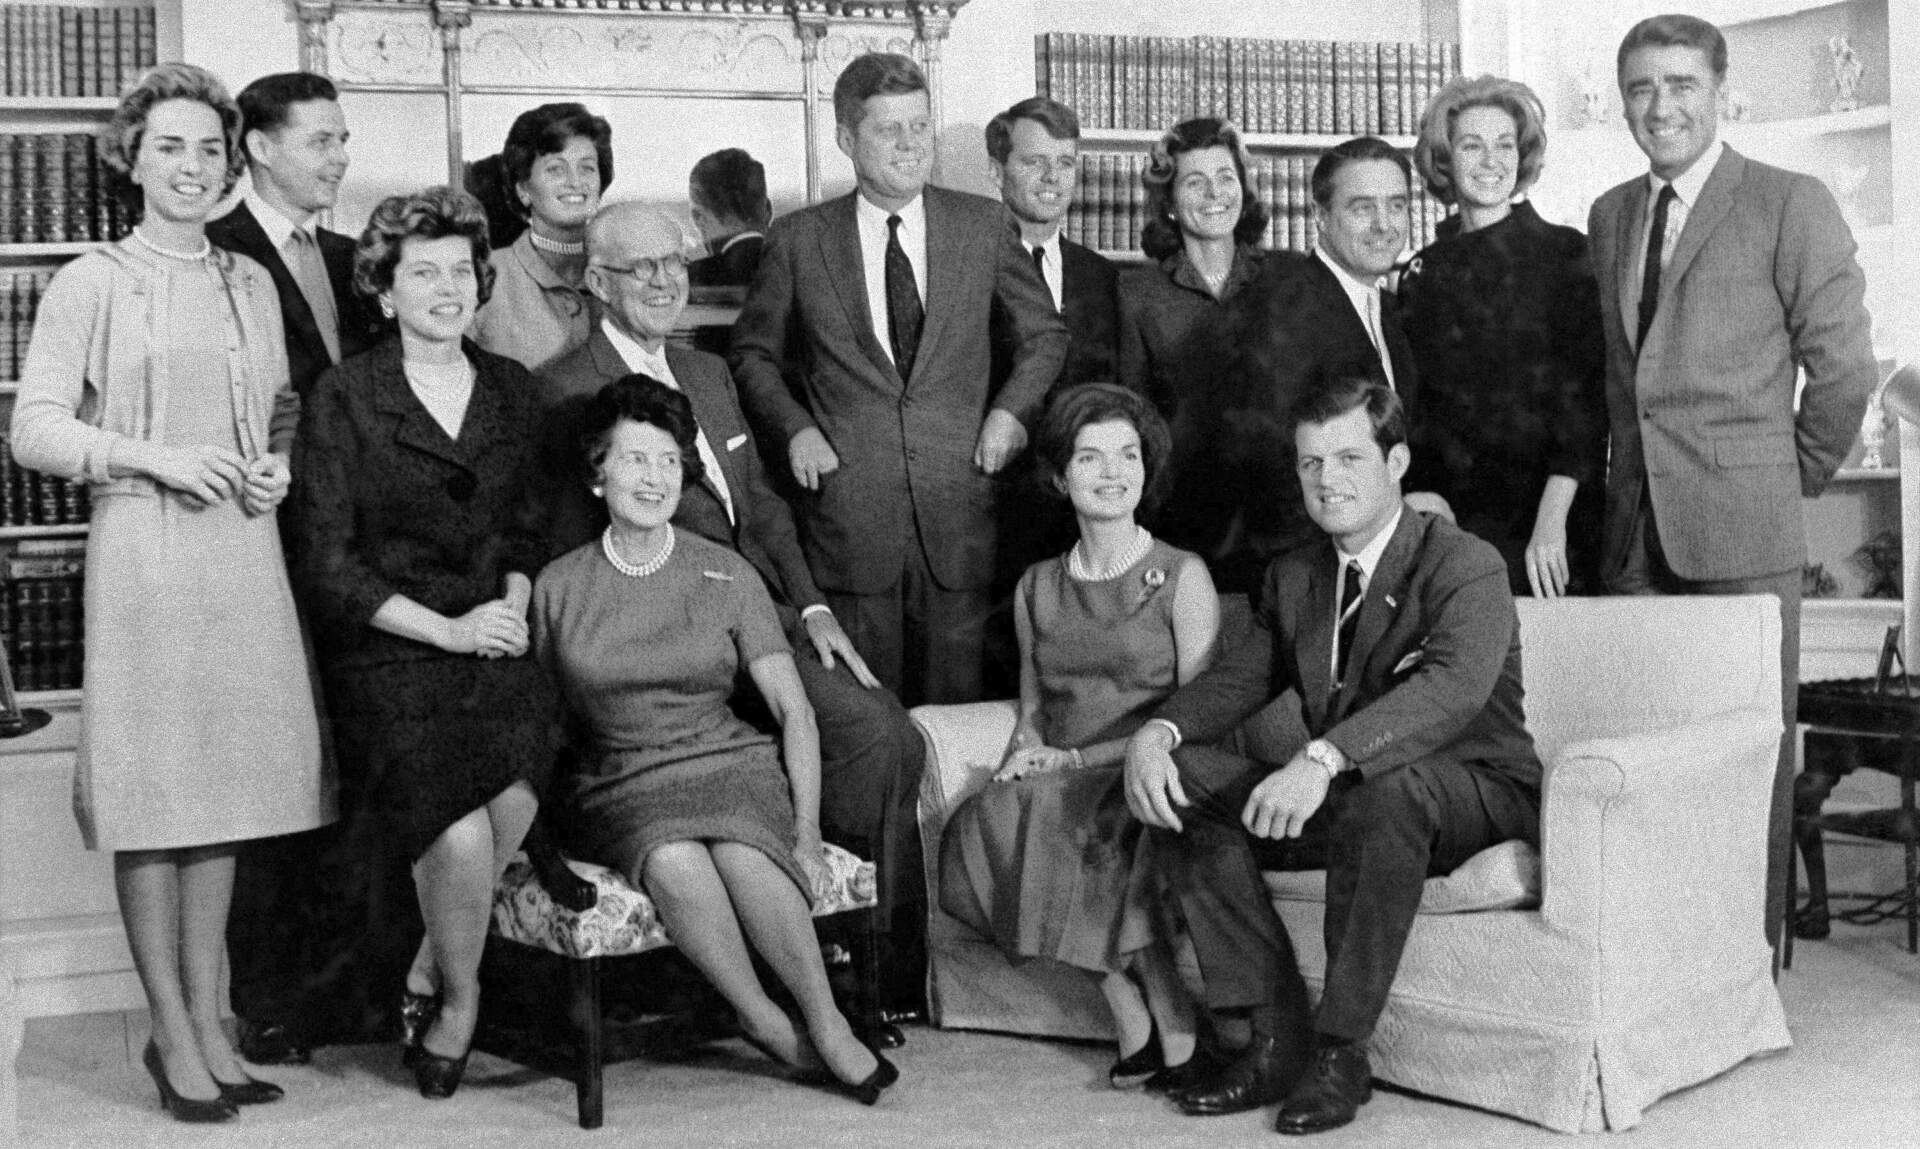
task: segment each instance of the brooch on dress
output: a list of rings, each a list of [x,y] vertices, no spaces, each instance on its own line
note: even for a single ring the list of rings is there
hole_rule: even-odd
[[[716,581],[729,582],[734,581],[734,576],[721,571],[709,570],[703,570],[702,573],[705,578],[711,579]]]
[[[1153,567],[1144,571],[1142,577],[1144,586],[1139,594],[1136,605],[1144,605],[1166,581],[1166,573],[1162,568]]]

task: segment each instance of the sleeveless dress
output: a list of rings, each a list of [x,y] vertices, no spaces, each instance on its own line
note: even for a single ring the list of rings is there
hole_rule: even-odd
[[[90,849],[117,851],[179,848],[306,831],[334,820],[336,780],[323,767],[314,699],[275,514],[250,516],[237,496],[204,509],[155,484],[152,494],[99,497],[94,504],[84,587],[85,677],[74,799],[83,838]],[[250,389],[231,377],[227,339],[234,331],[219,272],[208,262],[150,257],[169,277],[166,337],[149,354],[164,361],[169,380],[158,438],[168,446],[215,445],[250,454],[239,433]]]
[[[584,750],[578,768],[559,783],[570,841],[586,859],[617,869],[639,887],[647,855],[668,841],[723,840],[754,846],[784,870],[811,901],[809,882],[794,857],[794,813],[775,738],[739,718],[729,705],[742,669],[764,655],[791,652],[767,592],[756,571],[737,553],[677,529],[674,552],[662,569],[634,578],[615,570],[597,539],[552,562],[539,576],[531,610],[534,649],[559,684],[569,709],[587,729],[574,740]]]
[[[1061,771],[990,785],[963,804],[950,820],[941,842],[941,907],[992,940],[1010,957],[1049,958],[1091,971],[1116,971],[1153,936],[1148,867],[1135,860],[1145,837],[1125,805],[1120,764]],[[1131,735],[1178,685],[1172,610],[1180,569],[1195,556],[1157,540],[1137,564],[1106,580],[1084,581],[1069,576],[1064,556],[1036,564],[1024,575],[1018,591],[1029,612],[1040,703],[1037,724],[1045,745],[1066,750]]]

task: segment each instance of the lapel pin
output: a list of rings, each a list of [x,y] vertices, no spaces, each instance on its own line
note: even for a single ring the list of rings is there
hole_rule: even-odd
[[[706,578],[723,582],[730,582],[734,581],[734,576],[720,571],[710,570],[703,570],[702,574]]]

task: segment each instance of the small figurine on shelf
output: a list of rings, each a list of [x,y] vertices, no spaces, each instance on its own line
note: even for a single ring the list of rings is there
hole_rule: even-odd
[[[1727,85],[1723,90],[1723,117],[1730,123],[1744,123],[1751,117],[1751,102],[1744,92]]]
[[[1604,81],[1590,58],[1587,66],[1575,80],[1581,100],[1581,112],[1585,125],[1609,125],[1613,121],[1609,111],[1609,92],[1613,84],[1613,75],[1611,67],[1607,68]]]
[[[1853,112],[1859,108],[1858,90],[1863,71],[1863,64],[1846,34],[1839,34],[1830,38],[1828,44],[1833,70],[1833,85],[1837,94],[1828,107],[1835,113]]]
[[[1901,540],[1897,531],[1889,530],[1878,533],[1861,545],[1851,557],[1852,564],[1867,578],[1867,584],[1862,593],[1865,598],[1901,598]]]
[[[1863,469],[1877,470],[1885,467],[1886,463],[1882,451],[1886,436],[1888,417],[1883,401],[1885,389],[1884,384],[1874,391],[1862,419],[1860,438],[1863,454],[1858,466]]]
[[[1815,562],[1806,564],[1803,568],[1802,597],[1806,599],[1829,598],[1834,597],[1838,590],[1838,583],[1834,576],[1825,569],[1822,563]]]

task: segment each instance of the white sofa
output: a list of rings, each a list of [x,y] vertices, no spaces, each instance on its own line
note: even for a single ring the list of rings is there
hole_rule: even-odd
[[[1470,913],[1422,913],[1370,1048],[1376,1077],[1396,1085],[1513,1115],[1565,1132],[1629,1129],[1657,1098],[1790,1043],[1761,931],[1767,803],[1780,730],[1777,604],[1770,598],[1618,598],[1520,602],[1527,718],[1546,767],[1538,907]],[[1110,1038],[1105,1009],[1090,977],[1044,961],[1011,966],[992,945],[938,910],[938,842],[950,812],[985,784],[1012,728],[1010,702],[914,710],[931,750],[920,803],[931,914],[929,993],[935,1024],[1057,1037]],[[1316,995],[1324,972],[1323,908],[1308,883],[1276,880],[1276,904]]]

